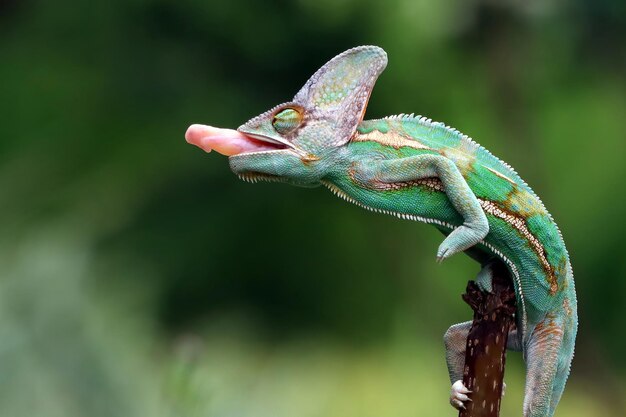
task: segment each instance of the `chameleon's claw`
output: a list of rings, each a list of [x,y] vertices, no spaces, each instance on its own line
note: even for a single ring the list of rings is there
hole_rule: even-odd
[[[455,408],[459,410],[466,408],[464,402],[469,401],[473,401],[465,394],[469,394],[472,392],[467,389],[461,380],[458,380],[452,385],[450,395],[450,404]]]
[[[451,399],[450,402],[452,406],[458,410],[465,410],[466,408],[466,406],[460,401],[455,399]]]
[[[443,248],[440,246],[437,253],[436,260],[439,263],[441,263],[450,256],[450,252],[448,248]]]

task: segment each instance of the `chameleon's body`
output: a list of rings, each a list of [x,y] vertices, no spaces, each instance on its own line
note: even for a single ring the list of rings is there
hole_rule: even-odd
[[[367,209],[433,224],[446,234],[463,223],[463,219],[449,201],[439,180],[433,177],[389,183],[370,179],[372,174],[363,173],[375,159],[394,160],[420,155],[442,155],[452,160],[475,195],[488,220],[489,232],[471,255],[486,264],[492,256],[504,260],[510,269],[518,298],[517,330],[509,344],[510,348],[524,351],[529,373],[526,407],[528,416],[551,416],[566,382],[573,353],[577,322],[576,297],[572,272],[567,252],[559,230],[540,200],[515,171],[468,137],[442,124],[424,118],[401,115],[378,120],[363,121],[357,129],[357,133],[346,147],[350,163],[327,177],[322,183],[340,197]],[[453,326],[448,334],[448,363],[452,383],[462,378],[465,338],[471,322]],[[543,392],[537,389],[543,376],[549,385]],[[453,335],[454,330],[464,335]]]
[[[312,77],[291,102],[279,106],[253,119],[239,128],[242,133],[267,144],[267,149],[230,156],[231,169],[244,179],[281,181],[306,186],[323,184],[340,197],[370,210],[433,224],[447,235],[437,254],[439,261],[464,250],[484,266],[478,276],[479,285],[490,290],[490,264],[495,258],[503,261],[511,271],[517,296],[516,330],[511,331],[508,348],[523,351],[527,366],[524,416],[552,416],[565,386],[573,354],[577,325],[577,305],[572,272],[567,252],[559,230],[540,200],[515,171],[469,138],[455,130],[425,118],[401,115],[378,120],[361,121],[375,81],[386,65],[386,54],[378,47],[359,47],[345,52],[329,62]],[[449,372],[452,383],[461,379],[466,336],[471,322],[451,326],[445,337]],[[453,384],[451,403],[459,408],[466,399],[464,386]]]

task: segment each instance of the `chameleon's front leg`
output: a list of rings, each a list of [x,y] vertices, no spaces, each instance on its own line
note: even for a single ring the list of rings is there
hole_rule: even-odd
[[[464,219],[464,223],[449,234],[439,247],[437,253],[437,259],[441,261],[480,242],[488,234],[489,228],[486,216],[477,199],[453,161],[443,156],[428,154],[392,160],[381,160],[369,161],[359,164],[357,168],[361,177],[368,181],[373,181],[392,184],[396,183],[435,177],[442,182],[446,195],[454,207]]]

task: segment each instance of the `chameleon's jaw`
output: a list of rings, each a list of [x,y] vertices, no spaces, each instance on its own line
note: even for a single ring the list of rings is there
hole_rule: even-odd
[[[208,152],[214,150],[221,154],[229,157],[230,166],[233,172],[243,180],[251,182],[263,181],[278,182],[287,182],[289,172],[288,163],[302,165],[302,152],[288,141],[280,141],[276,139],[229,129],[224,129],[203,125],[196,124],[190,126],[185,135],[186,141]],[[281,167],[286,171],[282,172]]]

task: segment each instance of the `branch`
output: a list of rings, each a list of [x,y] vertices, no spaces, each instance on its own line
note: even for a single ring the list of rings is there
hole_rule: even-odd
[[[506,347],[509,330],[514,323],[515,303],[515,292],[509,271],[504,264],[499,262],[493,268],[494,276],[492,284],[493,292],[489,293],[482,292],[474,281],[469,281],[466,292],[462,297],[465,302],[469,304],[474,312],[473,322],[467,338],[465,363],[463,377],[463,383],[472,392],[469,396],[471,400],[465,403],[467,409],[459,411],[459,417],[499,417],[506,355]]]

